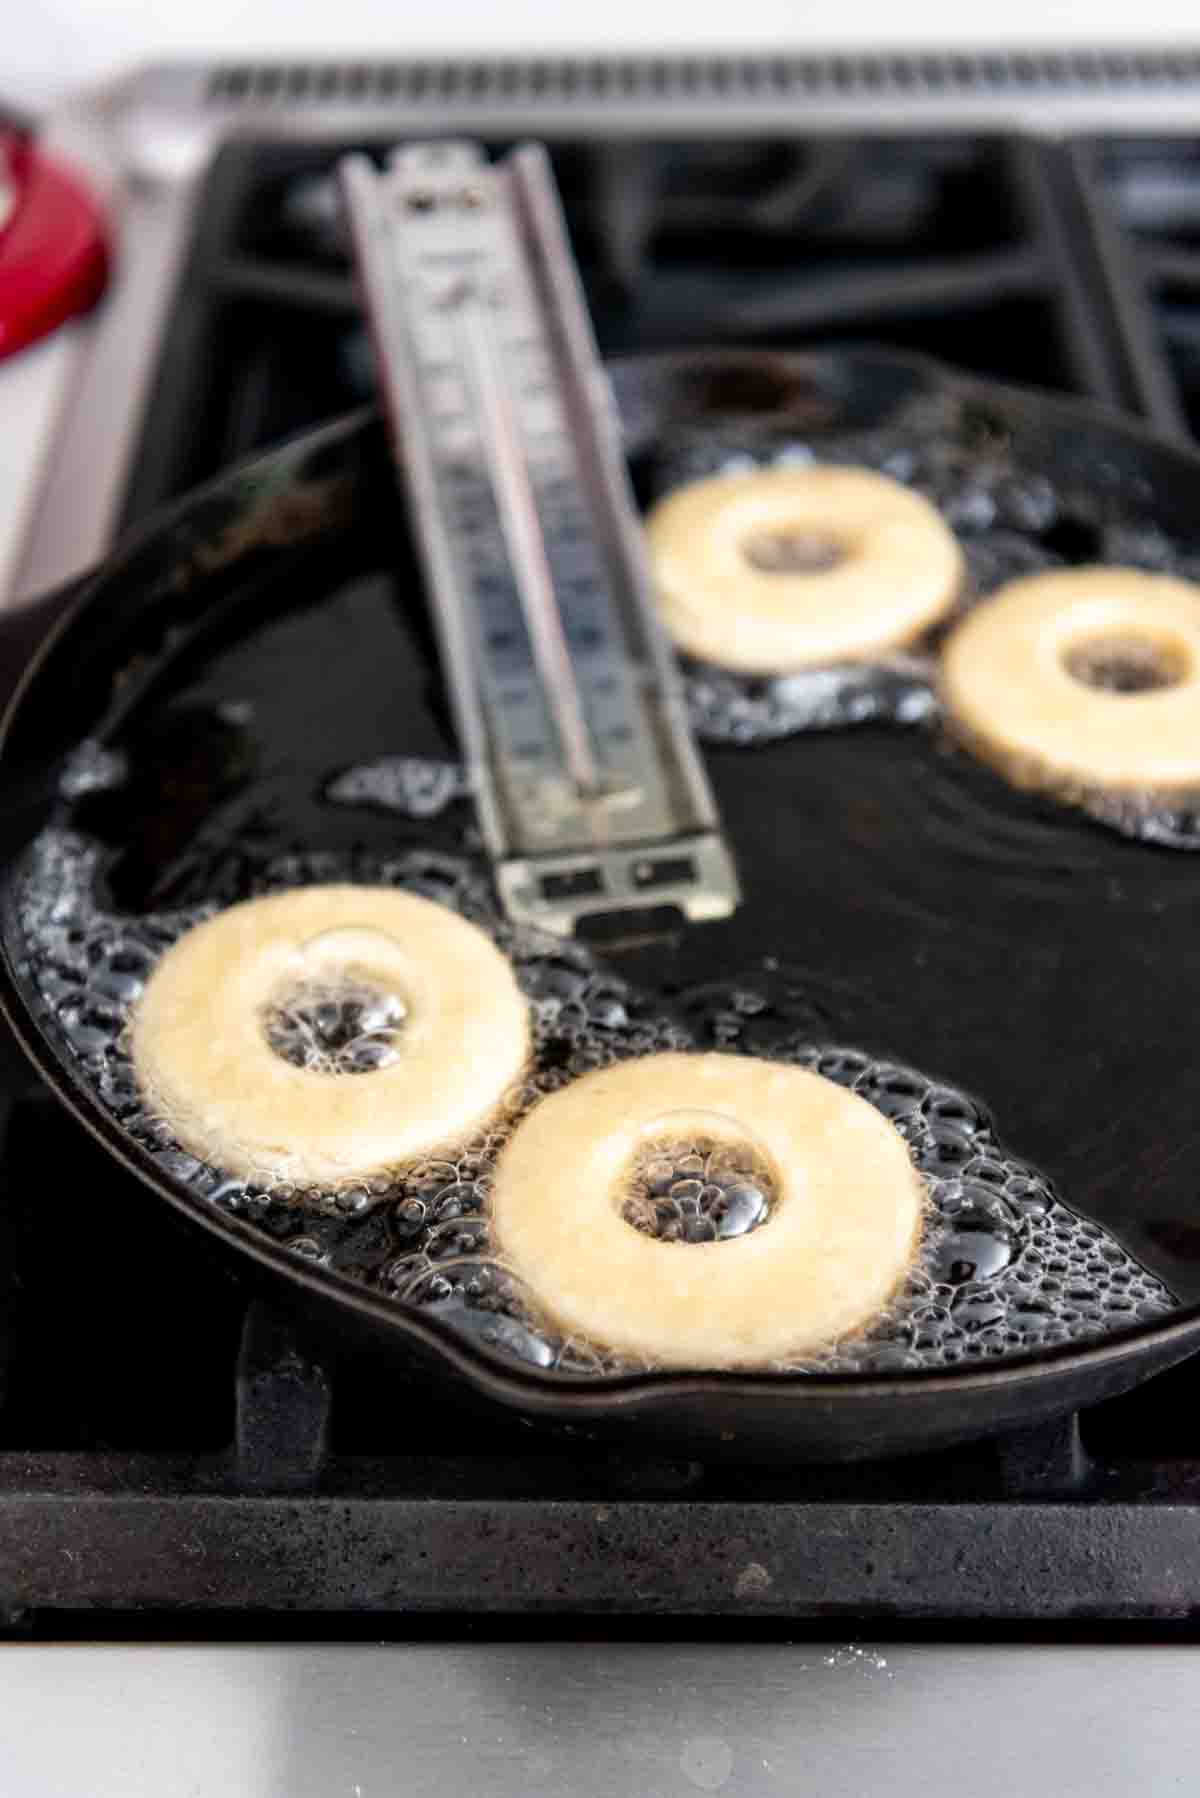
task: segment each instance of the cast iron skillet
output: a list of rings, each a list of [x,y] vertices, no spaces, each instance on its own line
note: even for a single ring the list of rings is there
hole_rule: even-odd
[[[99,1104],[46,1022],[21,959],[11,904],[3,923],[0,1005],[12,1033],[55,1094],[141,1183],[223,1243],[331,1337],[402,1357],[532,1421],[682,1444],[694,1452],[801,1461],[884,1456],[1014,1428],[1113,1394],[1184,1357],[1200,1342],[1200,1111],[1196,1108],[1195,1033],[1200,1011],[1200,859],[1125,839],[1061,807],[1023,797],[925,732],[869,726],[706,755],[747,895],[735,918],[612,950],[619,972],[642,985],[686,994],[720,977],[802,994],[815,1035],[889,1054],[977,1093],[993,1111],[1005,1143],[1052,1176],[1069,1203],[1113,1232],[1181,1298],[1171,1317],[1099,1341],[981,1367],[880,1376],[646,1375],[576,1382],[488,1357],[426,1315],[309,1265],[167,1176]],[[387,752],[452,756],[452,739],[382,428],[362,413],[282,446],[174,506],[93,577],[50,630],[10,706],[0,739],[0,774],[11,792],[90,733],[139,744],[135,788],[99,805],[90,823],[111,845],[110,881],[126,907],[190,900],[189,846],[252,826],[261,846],[335,849],[421,842],[422,825],[328,807],[320,793],[329,770]],[[1120,420],[1069,403],[956,378],[915,357],[841,351],[809,355],[721,352],[626,361],[613,371],[636,480],[650,479],[656,457],[705,453],[708,440],[810,443],[906,421],[910,435],[967,445],[994,469],[1009,462],[1055,488],[1054,553],[1086,561],[1105,549],[1106,519],[1140,542],[1199,550],[1200,458]],[[187,721],[249,697],[255,722],[230,771]]]

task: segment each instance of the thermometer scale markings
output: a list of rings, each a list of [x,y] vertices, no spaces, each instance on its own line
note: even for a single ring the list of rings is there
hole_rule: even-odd
[[[481,433],[470,405],[467,384],[453,366],[436,360],[423,368],[423,385],[444,446],[441,452],[442,488],[460,547],[465,577],[474,592],[478,642],[503,751],[516,761],[537,763],[544,772],[558,773],[564,759],[534,655],[493,489],[482,467],[477,448]],[[569,437],[554,393],[541,375],[515,395],[514,406],[550,574],[599,775],[621,776],[620,751],[636,740],[632,695],[625,680],[611,594],[580,505]],[[544,363],[544,346],[524,338],[519,344],[499,342],[495,359],[509,363],[534,353]]]

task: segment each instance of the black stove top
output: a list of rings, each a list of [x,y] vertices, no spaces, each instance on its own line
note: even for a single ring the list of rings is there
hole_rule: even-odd
[[[609,355],[701,344],[790,347],[835,339],[875,340],[923,350],[978,373],[1083,394],[1141,414],[1170,431],[1200,420],[1200,141],[1048,143],[1024,138],[878,138],[552,141],[555,170],[602,349]],[[197,213],[197,229],[171,318],[124,516],[128,523],[252,449],[373,398],[371,362],[339,217],[329,144],[234,141],[217,157]]]
[[[44,1096],[11,1077],[1,1104],[0,1316],[6,1397],[0,1412],[0,1605],[12,1626],[62,1629],[76,1612],[273,1617],[337,1614],[691,1615],[723,1620],[855,1618],[1063,1624],[1121,1619],[1185,1622],[1200,1609],[1200,1447],[1194,1423],[1199,1374],[1187,1366],[1080,1418],[1002,1442],[901,1464],[763,1470],[637,1459],[464,1410],[421,1387],[297,1341],[269,1297],[243,1287]],[[603,349],[614,353],[706,342],[792,346],[837,336],[900,343],[985,374],[1090,396],[1140,413],[1169,433],[1200,429],[1200,141],[1067,142],[977,138],[741,138],[554,142],[555,166]],[[129,524],[249,450],[371,399],[371,367],[333,194],[329,144],[236,141],[218,156],[196,210],[197,231],[171,314],[124,515]]]

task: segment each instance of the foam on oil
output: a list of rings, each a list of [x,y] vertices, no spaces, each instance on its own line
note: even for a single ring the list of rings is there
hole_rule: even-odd
[[[777,1181],[768,1155],[751,1138],[748,1130],[732,1141],[726,1133],[729,1120],[722,1119],[719,1135],[708,1134],[703,1114],[692,1114],[665,1121],[665,1130],[642,1146],[623,1176],[626,1192],[621,1215],[635,1229],[658,1240],[688,1243],[728,1241],[766,1225],[777,1200]]]
[[[401,1039],[408,1008],[402,995],[379,986],[372,977],[350,967],[330,978],[312,979],[292,984],[278,994],[262,1019],[263,1033],[274,1052],[293,1065],[325,1074],[365,1073],[396,1064],[401,1054]]]
[[[387,756],[346,769],[326,783],[324,795],[331,804],[354,807],[366,806],[414,819],[432,818],[442,813],[453,800],[468,796],[470,789],[464,770],[457,763],[407,756]]]
[[[538,1098],[582,1073],[630,1057],[717,1040],[727,1052],[753,1052],[752,1022],[768,1008],[767,997],[740,986],[671,1005],[622,981],[584,947],[511,926],[494,909],[487,882],[466,859],[420,850],[352,869],[331,854],[282,856],[251,882],[242,897],[347,877],[398,887],[447,904],[487,930],[512,961],[532,1011],[536,1052],[526,1080],[508,1095],[503,1125],[461,1144],[452,1156],[332,1192],[236,1180],[182,1150],[139,1091],[125,1041],[129,1014],[160,954],[215,907],[129,917],[106,910],[97,895],[102,852],[86,836],[55,828],[37,839],[17,879],[26,972],[40,997],[47,1024],[98,1099],[161,1171],[306,1259],[439,1318],[492,1352],[581,1378],[629,1369],[601,1345],[564,1338],[492,1251],[487,1204],[492,1170],[508,1129]],[[1106,1230],[1069,1209],[1038,1170],[1007,1153],[984,1107],[955,1088],[853,1049],[792,1038],[770,1044],[770,1055],[808,1067],[856,1092],[894,1122],[926,1181],[930,1208],[917,1261],[890,1306],[863,1333],[777,1369],[808,1374],[942,1368],[1088,1340],[1173,1310],[1176,1300]],[[770,1228],[771,1183],[749,1140],[742,1155],[700,1136],[663,1142],[634,1174],[635,1226],[671,1236],[687,1254],[690,1244]],[[280,1052],[349,1078],[357,1069],[338,1055],[402,1051],[403,1018],[378,1009],[379,994],[311,994],[291,1009]]]

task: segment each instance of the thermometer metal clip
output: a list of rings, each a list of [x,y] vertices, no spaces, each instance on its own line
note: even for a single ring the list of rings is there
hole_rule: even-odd
[[[493,164],[470,142],[434,142],[402,147],[381,171],[363,156],[344,159],[341,173],[384,395],[480,822],[504,907],[512,919],[568,935],[586,915],[672,906],[694,921],[727,915],[739,900],[735,871],[687,725],[678,675],[657,618],[612,397],[600,363],[546,152],[532,144]]]

